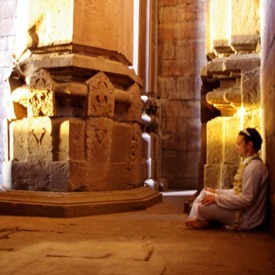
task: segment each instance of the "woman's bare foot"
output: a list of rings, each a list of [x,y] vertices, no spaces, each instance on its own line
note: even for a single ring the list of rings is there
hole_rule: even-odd
[[[208,226],[209,226],[210,222],[206,220],[199,220],[195,218],[190,218],[192,219],[187,218],[185,221],[186,226],[190,229],[199,229],[204,228]]]

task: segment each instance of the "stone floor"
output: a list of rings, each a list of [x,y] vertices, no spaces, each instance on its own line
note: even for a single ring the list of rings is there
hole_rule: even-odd
[[[169,192],[163,197],[164,201],[145,210],[77,218],[51,218],[4,216],[0,216],[0,274],[6,275],[55,274],[61,275],[65,274],[122,275],[137,275],[218,274],[270,274],[275,275],[275,239],[268,230],[263,229],[246,232],[228,232],[218,227],[209,228],[204,230],[188,230],[183,221],[186,215],[183,211],[183,204],[187,197],[175,196]]]

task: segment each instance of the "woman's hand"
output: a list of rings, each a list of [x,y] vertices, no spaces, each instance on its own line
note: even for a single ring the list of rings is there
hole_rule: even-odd
[[[215,189],[209,187],[205,187],[204,190],[212,193],[216,193]]]
[[[201,203],[201,204],[205,206],[209,205],[213,203],[216,203],[216,198],[215,194],[211,195],[213,194],[209,194],[202,198]]]

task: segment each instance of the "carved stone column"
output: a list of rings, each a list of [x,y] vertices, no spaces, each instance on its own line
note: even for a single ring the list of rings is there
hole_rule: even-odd
[[[233,177],[240,161],[234,149],[237,135],[239,131],[246,127],[258,127],[261,132],[260,91],[260,78],[259,35],[260,31],[259,18],[259,5],[258,1],[252,2],[248,0],[241,1],[215,0],[209,1],[208,18],[207,24],[209,29],[207,36],[207,54],[209,61],[202,69],[202,78],[206,91],[206,105],[214,107],[221,115],[208,121],[206,128],[206,163],[204,167],[204,185],[216,188],[227,188],[231,186]],[[212,108],[208,108],[209,113],[214,113]],[[211,117],[206,111],[206,116]]]
[[[54,201],[54,206],[61,211],[57,216],[89,215],[97,212],[102,213],[141,208],[161,200],[161,195],[144,185],[148,175],[146,160],[146,144],[142,139],[141,116],[142,110],[141,91],[142,81],[129,67],[132,62],[132,19],[133,8],[132,1],[122,0],[113,2],[93,1],[64,1],[64,9],[55,7],[56,1],[49,0],[34,6],[28,1],[31,16],[23,20],[30,27],[26,30],[27,43],[10,78],[15,117],[7,126],[6,132],[7,140],[6,148],[9,153],[6,161],[11,167],[11,190],[0,196],[0,213],[9,213],[6,199],[10,201],[17,200],[17,189],[22,198],[21,203],[10,205],[11,213],[46,215],[53,215],[52,211],[41,210],[43,205],[48,199]],[[27,202],[30,195],[36,207],[23,207]],[[87,209],[73,206],[77,202],[87,205]],[[74,16],[61,17],[64,11]],[[61,191],[63,200],[57,201]],[[61,214],[64,209],[71,214]]]

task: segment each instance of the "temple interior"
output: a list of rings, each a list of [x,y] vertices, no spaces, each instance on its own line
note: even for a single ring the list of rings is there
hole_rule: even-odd
[[[0,0],[0,120],[0,269],[6,274],[196,274],[275,274],[275,129],[274,125],[275,113],[275,2],[270,0],[59,0]],[[260,156],[269,170],[268,213],[264,227],[250,232],[227,232],[217,227],[199,231],[188,230],[184,223],[190,201],[196,193],[206,187],[223,189],[230,188],[241,159],[235,151],[237,132],[248,127],[256,128],[263,138]]]

